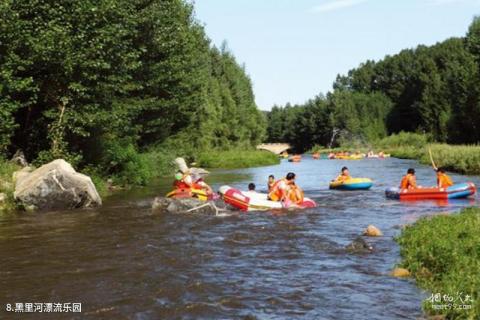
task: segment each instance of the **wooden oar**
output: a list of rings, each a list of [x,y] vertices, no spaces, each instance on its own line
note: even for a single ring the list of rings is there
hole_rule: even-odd
[[[430,146],[428,149],[430,158],[432,165],[433,168],[436,172],[438,168],[437,167],[434,161],[433,157]]]

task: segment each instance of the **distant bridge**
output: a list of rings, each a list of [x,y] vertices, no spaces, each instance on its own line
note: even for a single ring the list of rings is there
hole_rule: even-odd
[[[283,152],[288,150],[292,148],[290,144],[284,143],[265,143],[258,145],[256,148],[259,150],[264,150],[269,151],[276,154],[280,154]]]

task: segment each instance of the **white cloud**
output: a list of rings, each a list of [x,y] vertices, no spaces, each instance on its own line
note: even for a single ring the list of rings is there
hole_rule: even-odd
[[[330,1],[323,3],[312,8],[312,12],[321,13],[337,10],[346,8],[354,6],[362,3],[368,0],[330,0]]]

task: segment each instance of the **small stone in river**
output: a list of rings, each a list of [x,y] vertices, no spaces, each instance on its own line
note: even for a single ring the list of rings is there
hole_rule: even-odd
[[[410,272],[407,269],[403,268],[396,268],[391,272],[391,276],[396,277],[408,277],[410,276]]]
[[[372,225],[369,225],[364,231],[363,235],[371,237],[376,237],[381,236],[384,234],[378,228]]]
[[[373,251],[373,247],[362,238],[362,237],[359,236],[353,240],[350,244],[345,247],[346,251],[350,253],[355,253],[359,254],[364,253],[369,253]]]

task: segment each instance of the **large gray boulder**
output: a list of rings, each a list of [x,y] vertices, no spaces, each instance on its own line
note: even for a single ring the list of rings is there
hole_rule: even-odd
[[[102,201],[90,177],[76,172],[71,165],[62,159],[58,159],[42,166],[34,171],[28,167],[14,174],[15,187],[14,198],[26,207],[43,210],[50,209],[70,209],[77,208],[96,207],[101,205]]]

